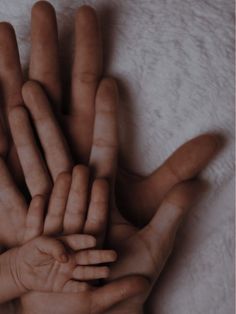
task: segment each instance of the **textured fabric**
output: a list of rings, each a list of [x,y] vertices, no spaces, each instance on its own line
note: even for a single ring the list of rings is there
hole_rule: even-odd
[[[135,171],[142,173],[148,173],[153,170],[174,150],[185,141],[203,132],[219,132],[225,135],[227,142],[224,149],[202,175],[211,184],[211,189],[198,206],[192,210],[181,232],[173,254],[164,272],[159,281],[148,306],[151,314],[234,314],[233,280],[234,264],[233,242],[234,222],[234,182],[233,178],[234,144],[233,124],[234,120],[233,108],[234,104],[234,68],[233,64],[234,50],[234,9],[233,0],[117,0],[86,1],[98,9],[103,22],[104,41],[106,48],[106,73],[118,78],[122,96],[120,107],[122,151],[127,164]],[[23,66],[27,67],[30,46],[29,35],[30,10],[34,0],[0,0],[0,19],[9,21],[16,27]],[[71,40],[73,10],[84,2],[72,0],[50,1],[57,9],[62,47],[67,48]],[[68,53],[62,49],[64,61],[69,63]]]

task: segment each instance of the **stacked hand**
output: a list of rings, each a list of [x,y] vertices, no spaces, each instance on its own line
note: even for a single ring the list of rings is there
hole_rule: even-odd
[[[118,103],[118,94],[115,82],[109,78],[101,78],[102,70],[101,36],[96,15],[93,9],[85,6],[78,10],[76,17],[75,53],[71,81],[70,95],[61,95],[64,90],[60,81],[58,44],[55,14],[53,8],[47,2],[39,2],[34,7],[32,13],[32,45],[29,78],[40,83],[41,87],[32,81],[25,84],[22,94],[23,80],[15,37],[13,29],[7,24],[0,24],[0,75],[4,101],[5,115],[5,126],[0,135],[2,139],[0,148],[2,156],[0,170],[2,174],[0,215],[1,219],[0,240],[6,247],[12,247],[22,242],[27,224],[27,204],[11,177],[10,172],[14,173],[21,190],[25,190],[22,174],[22,169],[25,178],[25,182],[32,197],[39,195],[47,199],[53,185],[55,190],[58,180],[63,186],[62,191],[68,189],[67,175],[73,166],[73,161],[88,163],[93,171],[93,176],[107,179],[111,186],[111,191],[116,168],[116,158],[118,145],[116,115]],[[201,183],[195,178],[217,151],[218,143],[217,137],[213,135],[202,135],[190,141],[177,150],[166,162],[147,178],[130,175],[118,169],[116,189],[116,197],[113,202],[105,245],[118,251],[118,260],[113,267],[108,281],[113,281],[101,288],[88,286],[86,291],[70,294],[57,294],[28,293],[22,299],[22,313],[31,313],[37,309],[36,313],[103,313],[109,309],[109,313],[139,313],[171,250],[176,232],[188,209],[199,195]],[[73,195],[69,196],[64,215],[59,194],[56,216],[50,209],[50,202],[43,229],[44,234],[63,233],[67,235],[73,233],[88,233],[95,236],[100,245],[103,241],[106,232],[107,210],[103,211],[102,215],[81,210],[86,201]],[[62,99],[69,99],[64,109],[69,115],[61,115]],[[88,172],[81,175],[81,182],[88,182]],[[11,189],[11,197],[4,193]],[[14,140],[14,145],[10,135],[9,126]],[[13,224],[15,232],[10,231]],[[33,137],[36,129],[37,138]],[[74,154],[72,159],[69,150]],[[121,301],[120,305],[112,306]]]

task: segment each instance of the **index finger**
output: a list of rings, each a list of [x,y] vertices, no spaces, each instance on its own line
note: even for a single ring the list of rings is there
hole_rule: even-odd
[[[70,152],[69,148],[58,123],[52,111],[48,100],[45,94],[40,85],[32,81],[28,81],[24,86],[22,91],[25,104],[28,109],[29,110],[43,149],[48,168],[51,174],[54,181],[60,173],[70,171],[72,167],[73,163]]]

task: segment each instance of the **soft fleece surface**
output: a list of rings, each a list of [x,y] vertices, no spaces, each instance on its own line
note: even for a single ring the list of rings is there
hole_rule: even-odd
[[[192,211],[183,229],[171,259],[159,281],[148,306],[147,313],[168,314],[234,314],[234,293],[233,289],[234,267],[233,239],[234,227],[234,181],[233,177],[234,147],[234,132],[233,128],[234,118],[234,68],[233,64],[234,48],[234,13],[233,0],[128,0],[124,1],[106,0],[85,2],[98,8],[103,24],[106,49],[107,73],[119,78],[122,93],[121,110],[122,148],[127,162],[133,170],[145,173],[152,171],[159,164],[176,148],[185,141],[203,132],[210,131],[221,132],[228,139],[225,148],[202,175],[211,183],[211,190]],[[29,22],[31,5],[36,1],[30,0],[0,0],[0,19],[9,21],[16,27],[23,66],[27,67],[29,51]],[[74,9],[84,2],[73,0],[50,0],[57,10],[61,33],[62,46],[67,47],[68,34],[71,34]]]

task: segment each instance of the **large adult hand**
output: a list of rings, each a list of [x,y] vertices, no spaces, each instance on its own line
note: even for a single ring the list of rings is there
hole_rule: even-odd
[[[67,131],[72,134],[71,141],[76,143],[75,147],[76,151],[76,160],[87,160],[91,147],[95,107],[94,103],[100,70],[101,56],[99,56],[100,44],[98,24],[93,11],[85,7],[78,12],[76,20],[76,40],[75,59],[72,78],[71,105],[66,110],[70,112],[67,116],[60,114],[62,98],[59,70],[59,58],[56,20],[54,10],[48,2],[38,2],[32,10],[32,47],[29,77],[39,81],[43,86],[52,100],[55,111],[65,125]],[[73,164],[67,145],[61,136],[58,141],[59,129],[50,128],[52,115],[48,117],[48,113],[42,110],[38,111],[35,107],[36,115],[40,112],[40,120],[36,123],[44,154],[39,154],[39,150],[32,139],[29,116],[22,106],[23,102],[21,90],[24,83],[14,29],[7,23],[0,23],[0,76],[3,105],[1,112],[1,119],[5,123],[1,131],[0,154],[9,166],[10,172],[14,174],[14,179],[20,182],[20,187],[24,189],[22,167],[24,172],[31,196],[50,193],[52,182],[55,181],[59,173],[70,170]],[[22,205],[17,208],[12,207],[7,211],[1,211],[0,238],[3,244],[9,247],[18,244],[23,231],[27,205],[21,200]],[[10,112],[19,117],[15,121],[20,129],[17,139],[19,146],[24,147],[25,156],[22,156],[22,166],[19,162],[15,147],[10,135],[8,116]],[[97,103],[102,102],[111,82],[105,80],[101,82],[97,95]],[[42,160],[46,157],[47,167]],[[32,97],[26,92],[26,97]],[[48,49],[43,49],[46,44]],[[86,20],[90,21],[86,26]],[[46,122],[47,128],[43,127]]]
[[[214,136],[206,135],[194,139],[180,147],[149,179],[143,179],[138,182],[137,179],[125,184],[129,196],[133,196],[133,199],[120,198],[114,197],[111,219],[108,225],[109,232],[108,232],[106,245],[112,248],[115,248],[118,253],[119,258],[112,268],[110,280],[121,278],[129,274],[138,275],[148,279],[149,284],[143,294],[120,303],[107,313],[120,313],[142,313],[144,304],[150,293],[171,252],[177,231],[189,210],[200,196],[203,189],[204,185],[200,180],[195,178],[204,165],[209,161],[209,157],[214,155],[218,146],[207,146],[214,140]],[[101,159],[96,162],[96,153],[97,148],[93,146],[90,161],[95,166],[97,177],[103,177],[106,173],[106,168]],[[101,127],[97,129],[95,122],[94,135],[103,139],[107,130]],[[110,128],[109,137],[110,142],[117,142],[117,138],[116,127],[113,127],[113,132]],[[205,148],[201,160],[195,160],[200,145],[205,144]],[[133,213],[134,224],[124,218]],[[129,209],[130,204],[134,205],[133,209],[137,208],[137,213]],[[117,209],[116,203],[117,199],[119,201]],[[142,225],[142,228],[137,228],[137,225]],[[147,212],[147,216],[141,214]],[[115,97],[113,103],[116,104]],[[146,220],[142,220],[145,216]]]
[[[93,9],[87,6],[80,8],[77,13],[75,29],[76,33],[75,42],[75,54],[71,81],[70,96],[61,94],[63,90],[61,87],[57,29],[55,13],[52,7],[48,2],[40,1],[33,8],[31,34],[32,45],[29,77],[39,82],[44,87],[53,103],[56,112],[60,112],[62,101],[65,97],[71,99],[70,104],[67,109],[69,116],[63,116],[66,133],[70,133],[68,138],[76,152],[76,159],[82,161],[88,161],[91,148],[95,110],[94,104],[98,85],[102,71],[102,50],[100,30],[96,15]],[[213,135],[203,135],[189,142],[179,150],[163,165],[147,178],[137,178],[121,174],[118,181],[118,196],[120,207],[124,209],[129,219],[136,222],[147,221],[154,215],[157,204],[161,201],[166,193],[176,184],[197,175],[208,163],[214,155],[217,149],[217,137]],[[5,112],[23,103],[21,92],[23,79],[16,40],[13,28],[9,24],[0,23],[0,76]],[[1,150],[7,160],[14,175],[19,177],[22,172],[17,159],[14,146],[8,137],[8,141],[1,142]],[[57,164],[56,170],[48,169],[54,178],[61,172],[71,168],[71,160],[65,154]],[[45,172],[38,187],[37,193],[49,191],[51,187],[50,177]],[[117,143],[105,143],[100,140],[95,143],[101,152],[103,147],[103,158]],[[46,157],[61,155],[56,144],[50,147],[50,153],[45,151]],[[107,176],[109,176],[109,170],[113,161],[109,158],[104,158],[103,167],[107,167]],[[109,89],[105,87],[100,91],[101,99],[106,96]],[[23,212],[18,214],[23,218]],[[8,124],[6,119],[6,130]]]
[[[34,6],[32,13],[32,49],[30,67],[30,78],[40,82],[54,103],[61,105],[63,98],[71,99],[67,109],[70,114],[64,118],[66,124],[64,129],[73,148],[76,152],[77,160],[88,162],[90,156],[95,115],[96,111],[94,105],[97,92],[102,73],[102,48],[100,26],[95,12],[91,7],[85,6],[81,7],[76,14],[75,33],[75,52],[71,80],[70,95],[61,95],[64,89],[60,90],[61,82],[59,74],[60,64],[58,56],[58,41],[55,12],[49,3],[40,2]],[[188,142],[178,150],[160,167],[149,176],[145,178],[138,178],[128,175],[122,171],[118,171],[118,196],[120,208],[123,208],[131,221],[142,222],[150,220],[164,196],[174,185],[197,176],[206,166],[215,154],[218,148],[218,136],[207,134],[198,137]],[[99,163],[102,168],[102,175],[110,176],[109,169],[110,164],[115,162],[110,158],[105,158],[108,151],[114,150],[117,142],[112,143],[110,138],[107,143],[103,140],[104,132],[94,146],[94,150],[100,151],[104,145],[103,160],[95,161],[98,154],[94,153],[93,163]],[[106,99],[109,88],[104,87],[100,93],[101,97]],[[107,119],[106,123],[114,124],[114,120]],[[108,126],[102,129],[107,132]],[[104,170],[105,164],[109,168]],[[44,49],[47,44],[48,50]],[[113,91],[115,87],[110,86]]]

